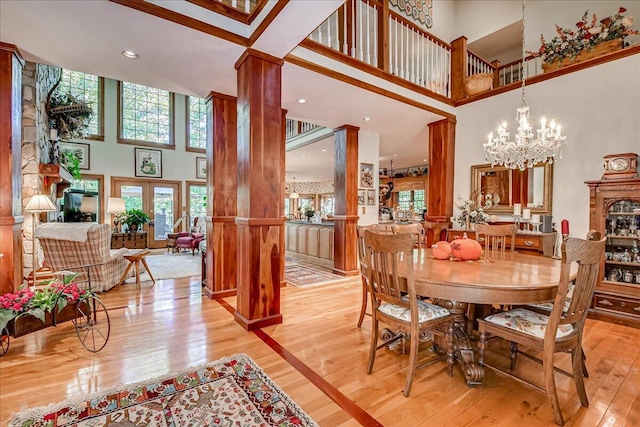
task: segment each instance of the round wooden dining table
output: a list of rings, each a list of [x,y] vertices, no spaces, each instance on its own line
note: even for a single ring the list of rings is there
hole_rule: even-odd
[[[455,358],[461,365],[468,385],[480,384],[484,376],[483,367],[475,364],[474,350],[465,329],[468,303],[481,304],[499,304],[510,305],[536,303],[551,301],[555,298],[560,277],[561,263],[560,259],[506,252],[486,253],[478,261],[438,260],[433,257],[431,250],[414,250],[414,279],[417,295],[431,298],[434,302],[447,308],[455,316],[454,338]]]

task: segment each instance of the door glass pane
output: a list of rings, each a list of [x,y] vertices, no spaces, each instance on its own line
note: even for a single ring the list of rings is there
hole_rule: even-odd
[[[125,207],[127,210],[134,209],[142,209],[143,191],[141,186],[130,186],[122,185],[121,188],[121,198],[123,198],[125,202]]]
[[[167,233],[171,232],[174,220],[173,211],[174,189],[165,187],[154,187],[153,199],[154,231],[154,240],[166,240],[167,236]]]
[[[190,201],[189,206],[190,210],[189,214],[190,218],[202,217],[206,217],[206,186],[191,185],[189,188],[190,194]]]

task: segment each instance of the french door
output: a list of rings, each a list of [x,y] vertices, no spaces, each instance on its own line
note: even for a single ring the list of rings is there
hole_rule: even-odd
[[[147,247],[152,248],[162,248],[166,247],[167,234],[173,232],[173,225],[176,219],[180,218],[179,209],[181,197],[180,192],[181,183],[174,181],[163,181],[128,178],[112,178],[111,191],[114,197],[121,197],[125,202],[126,209],[138,208],[143,210],[152,219],[149,224],[144,225],[143,230],[147,232]]]

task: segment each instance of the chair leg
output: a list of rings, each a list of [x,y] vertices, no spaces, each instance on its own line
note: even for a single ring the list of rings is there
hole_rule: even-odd
[[[581,351],[582,369],[582,373],[585,378],[589,378],[589,374],[586,365],[586,356],[582,347],[581,345],[580,349]]]
[[[554,413],[554,419],[557,425],[564,425],[564,421],[559,402],[555,381],[554,358],[553,348],[545,348],[543,351],[543,367],[546,393]],[[582,379],[581,375],[577,376]]]
[[[357,325],[360,328],[362,324],[365,314],[367,305],[368,296],[368,292],[366,280],[364,277],[361,277],[362,283],[362,300],[360,313]]]
[[[486,339],[486,332],[484,324],[481,322],[479,322],[479,335],[478,350],[479,358],[478,363],[480,366],[484,366],[484,358],[486,347],[487,342]]]
[[[368,364],[367,373],[371,375],[372,371],[377,349],[378,331],[378,322],[376,318],[375,319],[375,314],[372,314],[371,342],[370,347],[369,363]]]
[[[412,385],[417,364],[418,356],[419,337],[419,333],[412,333],[410,339],[410,350],[409,363],[407,375],[406,384],[403,393],[404,397],[409,397]]]
[[[514,370],[515,368],[517,355],[518,353],[518,343],[514,342],[510,342],[510,358],[511,362],[510,366],[510,370]]]
[[[455,357],[453,341],[454,327],[454,323],[453,321],[448,325],[446,337],[447,349],[447,361],[449,376],[453,378],[453,368],[455,361]]]
[[[584,367],[583,357],[584,355],[581,346],[578,346],[572,350],[572,355],[573,375],[576,388],[580,401],[582,406],[587,407],[589,406],[588,398],[585,390],[584,383],[583,373],[585,368]]]

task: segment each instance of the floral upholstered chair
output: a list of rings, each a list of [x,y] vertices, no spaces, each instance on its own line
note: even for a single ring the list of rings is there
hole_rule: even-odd
[[[195,250],[199,249],[199,243],[205,239],[206,229],[205,217],[194,217],[194,223],[189,232],[182,232],[178,233],[178,236],[175,241],[175,246],[178,250],[183,249],[190,249],[193,255],[195,254]]]
[[[111,228],[109,224],[87,223],[45,223],[36,228],[35,237],[38,238],[43,250],[45,263],[54,271],[71,270],[78,267],[92,265],[89,269],[89,276],[91,283],[91,288],[96,291],[107,291],[118,284],[128,264],[123,255],[127,252],[126,248],[111,250]]]

